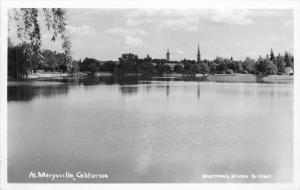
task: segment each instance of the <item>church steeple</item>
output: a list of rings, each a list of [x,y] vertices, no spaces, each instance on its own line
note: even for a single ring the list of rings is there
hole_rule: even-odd
[[[170,56],[169,47],[166,54],[166,57],[167,61],[170,61]]]
[[[201,59],[200,48],[198,43],[198,47],[197,58],[197,63],[200,63]]]

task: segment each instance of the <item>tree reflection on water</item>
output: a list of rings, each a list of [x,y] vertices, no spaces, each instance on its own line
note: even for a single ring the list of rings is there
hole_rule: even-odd
[[[39,85],[31,85],[31,81],[25,81],[18,83],[8,85],[7,90],[7,101],[29,101],[37,97],[43,96],[44,97],[50,97],[50,96],[67,94],[70,88],[74,86],[83,86],[106,85],[120,85],[119,89],[121,93],[125,95],[130,95],[138,93],[138,85],[145,84],[148,92],[152,86],[146,84],[152,84],[152,81],[166,81],[168,85],[161,85],[157,87],[162,88],[166,88],[167,97],[169,95],[170,87],[167,81],[177,81],[183,79],[173,78],[156,77],[134,76],[120,76],[98,77],[90,77],[75,78],[53,79],[46,79],[40,80],[41,84],[36,81]],[[55,83],[51,84],[43,85],[44,81],[51,82],[59,82],[59,84]]]
[[[37,97],[42,97],[40,96],[46,97],[50,97],[50,96],[66,94],[68,93],[68,86],[66,85],[43,86],[34,86],[26,85],[22,85],[20,86],[8,86],[7,91],[7,100],[10,101],[29,101]]]

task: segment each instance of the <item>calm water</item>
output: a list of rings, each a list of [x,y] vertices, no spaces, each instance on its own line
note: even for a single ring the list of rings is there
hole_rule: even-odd
[[[107,174],[109,179],[77,179],[76,182],[228,182],[288,182],[292,181],[293,135],[293,85],[289,84],[235,83],[213,83],[181,80],[169,78],[108,78],[91,78],[58,82],[37,82],[9,83],[8,90],[8,178],[9,182],[51,182],[51,179],[33,179],[28,177],[30,172],[44,171],[48,173],[62,173],[68,171],[74,174],[78,171]],[[264,180],[252,179],[203,179],[202,174],[241,174],[245,175],[270,174],[273,178]],[[74,182],[70,179],[60,179],[53,182]]]

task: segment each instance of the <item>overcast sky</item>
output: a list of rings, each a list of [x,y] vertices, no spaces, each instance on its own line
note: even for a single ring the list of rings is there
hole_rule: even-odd
[[[117,60],[122,53],[132,52],[143,58],[148,54],[153,58],[165,58],[165,53],[169,47],[171,55],[171,60],[190,59],[196,59],[197,47],[199,43],[202,56],[201,58],[212,59],[217,56],[232,57],[235,59],[243,59],[247,56],[256,58],[260,55],[266,55],[272,47],[276,54],[287,50],[293,52],[293,10],[197,10],[193,9],[189,10],[145,9],[68,9],[68,28],[71,38],[73,57],[76,59],[88,57],[92,57],[101,60]],[[48,48],[60,51],[61,48],[59,42],[54,43],[50,41],[50,33],[42,29],[43,37],[43,48]],[[10,30],[9,35],[15,40],[14,30]]]

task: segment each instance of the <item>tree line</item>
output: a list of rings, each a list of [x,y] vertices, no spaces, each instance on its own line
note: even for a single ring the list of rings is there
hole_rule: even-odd
[[[22,43],[15,45],[9,40],[8,41],[8,76],[18,79],[26,78],[30,74],[35,73],[39,70],[46,72],[56,72],[73,74],[78,72],[78,67],[75,60],[69,63],[67,55],[64,53],[59,53],[55,51],[49,50],[48,49],[42,50],[40,52],[39,58],[35,58],[30,55],[26,50],[30,44],[26,43]]]
[[[102,71],[121,74],[124,73],[158,74],[169,73],[194,74],[200,73],[203,74],[229,74],[236,73],[270,75],[277,75],[286,74],[286,68],[293,72],[294,66],[294,56],[287,51],[282,54],[275,55],[272,48],[269,55],[268,53],[265,57],[259,56],[258,60],[247,57],[243,60],[234,60],[232,57],[228,59],[228,58],[217,57],[213,60],[201,60],[199,64],[194,60],[190,60],[184,59],[180,61],[175,61],[169,62],[165,59],[152,59],[148,54],[146,58],[138,58],[138,55],[130,53],[122,54],[118,61],[102,61],[92,58],[86,58],[82,61],[78,60],[79,71],[95,73],[96,72],[102,72]],[[173,63],[173,67],[169,66]]]
[[[46,49],[41,51],[41,59],[29,63],[28,55],[25,50],[29,44],[24,43],[16,45],[12,44],[9,39],[8,44],[8,75],[17,78],[25,78],[31,72],[35,72],[38,70],[42,70],[46,72],[59,72],[63,73],[67,72],[73,74],[79,72],[83,72],[92,74],[98,72],[107,72],[119,74],[129,73],[150,74],[178,73],[190,75],[199,73],[204,74],[227,74],[238,73],[249,74],[276,75],[286,74],[286,67],[293,71],[294,67],[294,56],[288,52],[287,53],[275,55],[272,49],[265,57],[260,56],[258,59],[253,59],[248,57],[243,60],[234,60],[232,57],[228,59],[228,58],[217,57],[213,60],[201,60],[199,64],[194,60],[190,60],[184,59],[180,61],[169,62],[165,59],[153,59],[148,55],[144,58],[139,58],[137,54],[127,53],[122,54],[118,61],[101,61],[94,58],[86,58],[82,60],[72,60],[70,70],[66,60],[67,58],[65,53],[58,53],[54,51]],[[169,66],[173,63],[173,67]]]

